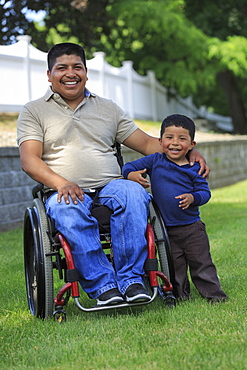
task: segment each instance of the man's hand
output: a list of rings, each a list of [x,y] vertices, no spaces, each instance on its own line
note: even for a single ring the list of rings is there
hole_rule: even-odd
[[[57,174],[52,170],[47,165],[42,159],[43,148],[43,144],[39,141],[35,140],[27,140],[20,145],[20,156],[21,160],[22,168],[27,174],[37,182],[44,184],[47,188],[57,190],[58,192],[58,196],[57,201],[60,203],[63,196],[66,204],[70,204],[69,195],[71,198],[73,203],[77,204],[79,200],[83,201],[84,197],[84,193],[82,189],[75,183],[69,181],[63,177]]]
[[[179,207],[183,208],[181,209],[183,210],[187,209],[190,205],[191,204],[194,202],[194,198],[192,194],[186,193],[175,197],[175,199],[182,199],[179,203]]]
[[[199,175],[203,175],[201,176],[207,179],[209,178],[210,169],[208,165],[207,166],[206,161],[199,152],[195,149],[194,149],[189,152],[189,161],[191,166],[194,165],[194,162],[198,162],[200,165]]]
[[[146,173],[146,169],[142,169],[144,170],[137,171],[133,171],[128,174],[128,180],[134,181],[138,183],[145,188],[148,188],[150,185],[149,181],[145,178],[142,175]]]
[[[72,201],[74,204],[78,204],[78,199],[82,201],[83,203],[84,197],[84,193],[82,189],[76,184],[72,182],[67,181],[61,186],[57,189],[58,193],[57,201],[60,203],[63,196],[66,204],[68,204],[70,203],[69,196],[71,197]]]

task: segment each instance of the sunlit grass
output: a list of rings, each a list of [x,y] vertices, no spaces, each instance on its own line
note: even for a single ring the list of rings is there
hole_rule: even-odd
[[[18,114],[14,113],[1,113],[0,116],[0,130],[8,131],[13,132],[17,131],[16,130],[16,126],[18,117]]]

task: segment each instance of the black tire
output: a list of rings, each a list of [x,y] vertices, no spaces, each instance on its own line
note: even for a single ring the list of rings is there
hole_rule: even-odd
[[[51,244],[47,234],[48,226],[47,218],[43,204],[39,198],[33,200],[33,206],[29,208],[28,207],[25,213],[24,226],[24,261],[26,285],[28,304],[31,314],[37,317],[44,319],[53,315],[54,302],[53,283],[53,266],[51,257],[46,254],[51,252]]]
[[[155,243],[156,245],[158,262],[160,271],[164,273],[167,278],[171,283],[173,287],[173,294],[176,294],[175,289],[175,278],[173,262],[171,254],[171,250],[169,240],[164,222],[156,203],[152,200],[150,204],[150,222],[153,228],[154,233],[155,237]]]

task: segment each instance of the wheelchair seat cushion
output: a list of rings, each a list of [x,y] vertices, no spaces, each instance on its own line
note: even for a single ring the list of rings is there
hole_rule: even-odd
[[[95,204],[94,204],[92,209],[91,211],[91,215],[95,218],[97,219],[100,229],[103,233],[108,232],[106,233],[110,233],[110,218],[113,212],[109,207],[97,203]]]

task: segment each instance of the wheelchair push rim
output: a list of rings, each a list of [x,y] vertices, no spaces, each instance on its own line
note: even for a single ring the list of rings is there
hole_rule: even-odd
[[[173,262],[171,253],[171,249],[169,239],[163,219],[160,213],[159,209],[153,199],[150,205],[150,223],[153,229],[155,237],[155,241],[157,253],[158,265],[159,270],[164,273],[164,274],[173,286],[173,293],[176,297],[176,292],[175,275]]]
[[[51,244],[47,234],[48,226],[47,220],[43,204],[39,198],[33,200],[33,206],[26,209],[24,221],[24,262],[26,286],[28,305],[31,314],[42,319],[52,316],[54,304],[53,281],[53,266],[51,257],[46,255],[51,252]]]

